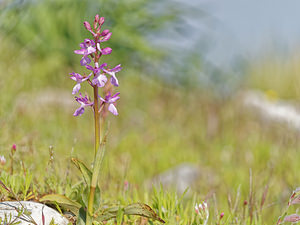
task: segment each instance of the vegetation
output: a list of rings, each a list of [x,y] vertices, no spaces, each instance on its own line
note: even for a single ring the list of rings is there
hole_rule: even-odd
[[[199,224],[203,219],[195,211],[195,205],[204,201],[208,203],[209,217],[208,224],[275,224],[285,210],[292,192],[300,183],[299,133],[281,124],[266,123],[243,107],[237,94],[225,99],[215,97],[214,90],[167,83],[162,78],[162,70],[155,71],[155,76],[149,76],[148,66],[157,64],[167,54],[153,48],[142,33],[151,32],[175,21],[174,10],[154,17],[153,12],[144,0],[128,1],[55,1],[45,0],[40,2],[28,1],[6,1],[0,5],[1,52],[0,59],[0,154],[6,158],[6,163],[0,164],[0,179],[14,194],[0,188],[0,201],[16,199],[39,201],[43,195],[53,193],[66,195],[75,201],[80,195],[80,174],[71,162],[73,156],[88,164],[93,156],[93,137],[90,133],[94,122],[88,112],[79,120],[71,116],[77,107],[70,92],[72,86],[68,74],[81,59],[71,52],[84,37],[84,28],[77,25],[100,10],[113,30],[112,46],[114,50],[111,64],[122,63],[125,71],[119,76],[121,99],[118,109],[120,115],[110,123],[107,151],[99,184],[103,192],[103,204],[126,205],[135,202],[144,202],[152,207],[167,224]],[[299,99],[297,61],[282,65],[269,59],[263,66],[254,62],[248,70],[248,77],[241,86],[241,91],[250,88],[258,88],[279,98]],[[195,186],[182,195],[170,189],[161,188],[151,189],[145,182],[158,174],[183,162],[190,162],[198,166],[200,174]],[[143,218],[129,216],[124,218],[123,224],[160,224]],[[289,214],[296,213],[297,207],[293,205],[287,209]],[[121,224],[122,215],[118,215],[116,224]],[[16,151],[12,155],[11,146],[16,143]],[[275,77],[275,81],[272,85],[267,82]],[[220,219],[222,211],[225,215]]]

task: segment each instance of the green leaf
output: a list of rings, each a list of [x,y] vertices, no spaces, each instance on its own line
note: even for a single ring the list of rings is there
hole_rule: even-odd
[[[123,208],[118,207],[114,207],[108,208],[102,211],[100,215],[95,219],[98,221],[106,221],[117,217],[121,210],[127,215],[136,215],[146,217],[151,219],[156,220],[162,223],[165,223],[165,221],[160,218],[154,211],[151,207],[145,204],[141,203],[133,203],[135,204],[131,204]]]
[[[100,206],[101,202],[101,192],[99,186],[97,185],[95,190],[94,203],[94,210],[93,210],[94,212],[98,210]]]
[[[101,202],[101,192],[99,187],[97,184],[95,191],[94,200],[93,211],[95,212],[99,209]],[[82,206],[85,206],[87,209],[88,203],[88,201],[90,189],[89,187],[85,187],[84,191],[82,193],[82,201],[84,205]]]
[[[80,170],[87,185],[90,186],[92,178],[92,173],[84,163],[79,160],[75,158],[70,159],[72,160],[72,161],[79,170]]]
[[[118,211],[120,207],[109,207],[111,208],[107,208],[103,209],[100,213],[96,213],[98,214],[95,219],[100,222],[109,220],[113,218],[116,218]]]
[[[123,223],[124,211],[125,210],[120,207],[118,211],[116,216],[117,224],[118,225],[122,225]]]
[[[125,207],[125,211],[124,214],[131,215],[137,215],[147,217],[152,219],[157,220],[162,223],[165,223],[165,221],[160,218],[154,211],[151,207],[146,204],[140,203],[133,203],[135,204],[131,204]]]
[[[76,225],[85,225],[86,219],[86,213],[83,207],[81,207],[79,211],[78,217],[77,218]]]
[[[40,200],[42,202],[46,202],[55,203],[59,205],[64,208],[69,210],[76,215],[78,215],[78,211],[81,207],[82,206],[78,203],[74,201],[63,195],[55,194],[44,195]]]

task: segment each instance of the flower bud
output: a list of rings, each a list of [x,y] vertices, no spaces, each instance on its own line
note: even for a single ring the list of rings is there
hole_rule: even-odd
[[[16,144],[13,144],[11,148],[11,151],[13,155],[16,151]]]
[[[102,49],[102,51],[101,51],[103,55],[107,55],[111,54],[112,50],[110,47],[105,47],[107,48]]]
[[[128,181],[124,181],[124,189],[126,192],[129,188],[129,182]]]
[[[105,21],[105,18],[104,17],[100,17],[99,21],[99,25],[102,26]]]
[[[300,204],[300,189],[299,187],[295,190],[294,190],[289,200],[288,206],[289,205]]]
[[[98,13],[95,17],[94,23],[93,26],[94,24],[94,29],[96,29],[99,21],[99,16]]]
[[[101,27],[102,26],[98,26],[97,30],[96,31],[98,38],[102,35],[100,33]]]
[[[0,165],[4,166],[6,164],[6,160],[5,157],[0,155]]]
[[[95,22],[99,22],[99,18],[100,18],[99,14],[96,14],[95,17]]]
[[[109,33],[109,29],[106,29],[102,31],[101,36],[105,36]]]
[[[106,37],[105,35],[101,40],[101,42],[104,42],[109,40],[112,34],[111,32],[107,34],[106,33]]]
[[[224,217],[224,213],[223,211],[220,215],[220,220]]]
[[[290,205],[300,204],[300,195],[299,195],[295,197],[289,202],[289,206]]]
[[[286,216],[284,219],[285,222],[294,222],[292,223],[300,221],[300,215],[296,214],[293,214]]]
[[[89,31],[91,31],[91,24],[90,26],[89,22],[85,21],[84,23],[84,27]]]

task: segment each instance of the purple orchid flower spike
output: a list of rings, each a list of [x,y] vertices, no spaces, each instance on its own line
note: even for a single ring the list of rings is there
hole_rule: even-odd
[[[120,64],[115,67],[111,69],[103,69],[104,72],[110,75],[111,75],[111,79],[110,80],[113,85],[117,87],[119,86],[119,83],[117,78],[116,77],[115,73],[121,71],[122,67],[121,68],[121,64]]]
[[[79,93],[80,97],[75,97],[76,101],[82,105],[77,109],[75,111],[73,115],[75,116],[79,116],[83,114],[85,110],[85,107],[90,106],[91,106],[94,104],[90,102],[87,96],[83,97],[82,96],[81,92],[80,95]]]
[[[89,79],[89,78],[92,74],[92,73],[87,76],[88,77],[83,77],[83,76],[77,73],[73,72],[69,74],[72,75],[70,78],[78,83],[74,86],[72,93],[73,94],[74,94],[78,93],[81,87],[81,83]]]
[[[104,70],[102,69],[108,65],[105,63],[101,65],[99,66],[101,67],[98,67],[98,63],[95,63],[95,68],[89,65],[86,66],[86,68],[92,71],[95,75],[92,81],[93,86],[94,85],[97,85],[98,87],[102,87],[106,84],[107,80],[107,77],[103,74],[101,74],[101,70]]]
[[[85,39],[80,45],[81,49],[79,50],[75,50],[74,52],[75,54],[79,54],[83,55],[82,60],[81,58],[80,63],[83,67],[91,62],[91,60],[88,56],[93,53],[96,52],[95,42],[94,41],[89,39]]]
[[[120,97],[118,95],[121,93],[119,92],[114,95],[112,97],[110,92],[106,95],[105,99],[104,99],[100,97],[100,99],[101,101],[109,104],[108,106],[108,110],[114,115],[118,115],[118,112],[114,104]]]

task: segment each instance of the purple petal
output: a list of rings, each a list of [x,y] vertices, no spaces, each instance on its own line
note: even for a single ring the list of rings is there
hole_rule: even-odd
[[[73,79],[71,80],[77,81],[77,78],[75,76],[71,76],[70,79]]]
[[[86,47],[85,43],[83,42],[81,43],[79,44],[81,45],[79,45],[81,49],[85,49]]]
[[[74,50],[75,55],[76,54],[80,54],[84,55],[86,52],[86,50],[85,49],[81,49],[79,50]]]
[[[118,87],[119,85],[118,80],[115,75],[112,75],[110,81],[114,86]]]
[[[107,80],[107,77],[105,75],[101,74],[99,76],[94,78],[92,81],[92,82],[93,85],[97,85],[98,87],[102,87],[106,84]]]
[[[86,65],[86,68],[89,70],[94,71],[94,67],[90,66],[91,65]]]
[[[108,102],[100,96],[99,97],[102,102]]]
[[[90,24],[88,23],[90,22],[84,21],[84,27],[89,31],[93,30],[92,29]]]
[[[82,57],[82,59],[80,60],[80,64],[83,66],[84,66],[90,63],[91,61],[91,59],[86,56]]]
[[[89,79],[92,74],[91,72],[87,77],[81,80],[81,82],[83,82]]]
[[[118,115],[118,112],[116,108],[113,104],[109,104],[108,109],[113,115]]]
[[[110,98],[109,102],[111,103],[115,102],[119,99],[121,98],[119,96],[117,96],[121,93],[119,92],[117,93]]]
[[[81,87],[80,83],[77,83],[74,87],[72,93],[73,95],[79,92],[79,91]]]
[[[87,53],[85,54],[89,55],[95,52],[96,52],[96,48],[91,46],[87,48]]]
[[[73,76],[69,77],[73,80],[78,82],[82,80],[83,77],[78,73],[73,72],[69,74]]]
[[[77,109],[76,110],[73,115],[74,116],[79,116],[83,114],[85,109],[83,108],[85,107],[80,107]]]
[[[106,96],[105,99],[108,100],[111,98],[111,92],[109,91]]]
[[[109,71],[113,72],[117,72],[121,71],[122,67],[121,68],[121,64],[118,65]]]
[[[110,47],[105,47],[107,48],[102,49],[102,51],[101,51],[103,55],[107,55],[111,54],[112,50]]]
[[[111,32],[109,33],[100,40],[100,42],[104,42],[109,40],[112,34]]]
[[[102,36],[106,36],[109,32],[108,28],[107,30],[106,28],[105,31],[104,29],[100,35]]]
[[[99,21],[99,25],[102,26],[105,20],[105,18],[104,17],[100,17]]]
[[[102,69],[107,66],[107,63],[102,63],[104,64],[101,64],[99,68]]]

